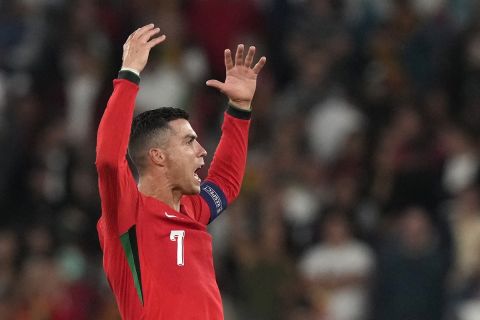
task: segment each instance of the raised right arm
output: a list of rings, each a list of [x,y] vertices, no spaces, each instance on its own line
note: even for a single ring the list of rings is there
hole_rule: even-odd
[[[151,38],[160,31],[151,24],[138,29],[130,35],[124,46],[122,69],[119,73],[118,79],[114,80],[114,90],[109,100],[105,111],[100,123],[97,135],[96,164],[99,181],[99,190],[102,203],[102,213],[107,227],[115,229],[110,232],[124,233],[133,222],[135,218],[134,213],[138,195],[136,184],[130,171],[126,159],[127,152],[136,96],[139,89],[138,85],[140,80],[139,75],[145,66],[147,62],[150,49],[164,40],[166,36]]]
[[[96,165],[98,170],[110,170],[114,169],[126,161],[125,156],[127,151],[132,120],[136,96],[139,89],[138,85],[140,80],[139,76],[130,71],[122,71],[119,72],[118,79],[114,79],[114,90],[108,102],[107,106],[100,123],[97,134]]]
[[[129,36],[123,47],[122,66],[119,76],[114,82],[114,91],[110,98],[100,124],[97,137],[97,156],[96,161],[97,167],[114,167],[125,160],[125,156],[127,150],[136,95],[138,91],[139,75],[146,65],[150,51],[153,47],[165,40],[165,35],[155,38],[151,38],[160,32],[160,28],[154,28],[154,24],[150,24],[138,29]]]

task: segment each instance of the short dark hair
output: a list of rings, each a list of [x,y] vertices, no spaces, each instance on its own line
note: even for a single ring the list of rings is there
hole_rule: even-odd
[[[164,107],[141,113],[134,117],[132,124],[128,149],[129,156],[137,168],[140,169],[144,166],[144,162],[148,149],[158,144],[159,134],[169,129],[169,122],[178,119],[189,120],[189,114],[183,109],[172,107]]]

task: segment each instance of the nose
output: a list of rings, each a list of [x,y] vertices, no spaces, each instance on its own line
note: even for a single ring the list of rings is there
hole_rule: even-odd
[[[207,155],[207,151],[202,147],[200,143],[197,142],[198,153],[200,157],[205,157]]]

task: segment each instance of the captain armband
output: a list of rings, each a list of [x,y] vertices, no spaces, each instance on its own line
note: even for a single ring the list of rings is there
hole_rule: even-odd
[[[200,195],[207,203],[210,209],[210,214],[211,212],[209,223],[210,223],[216,218],[227,208],[227,199],[225,195],[221,189],[215,184],[209,181],[205,181],[201,186],[201,190]]]

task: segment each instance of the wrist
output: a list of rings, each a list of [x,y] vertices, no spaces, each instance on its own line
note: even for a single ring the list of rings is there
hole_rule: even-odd
[[[138,76],[140,76],[140,71],[138,69],[130,67],[122,66],[120,71],[128,71],[132,72]]]
[[[247,111],[251,111],[251,101],[237,101],[230,99],[229,98],[229,103],[231,106],[241,110]]]
[[[128,80],[133,83],[139,85],[140,81],[140,76],[135,73],[135,72],[128,69],[126,69],[122,68],[119,72],[118,75],[118,79],[124,79]]]
[[[233,104],[229,103],[227,108],[226,113],[236,118],[245,120],[249,120],[251,117],[251,110],[247,110],[241,109],[232,105]]]

